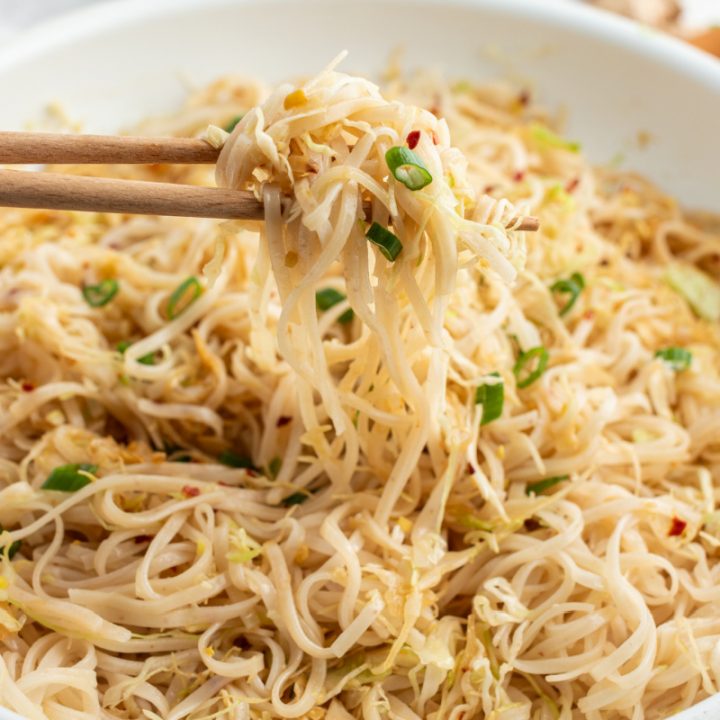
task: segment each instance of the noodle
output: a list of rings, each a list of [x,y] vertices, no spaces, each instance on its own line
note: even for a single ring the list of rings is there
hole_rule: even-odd
[[[264,224],[36,211],[3,210],[0,224],[0,704],[32,720],[148,719],[470,720],[661,719],[716,692],[720,684],[720,340],[719,235],[711,220],[684,215],[671,200],[636,175],[590,167],[574,144],[553,133],[546,114],[508,86],[449,85],[431,74],[389,79],[383,89],[331,67],[300,85],[282,85],[268,93],[254,81],[228,77],[198,94],[173,118],[148,122],[144,131],[199,136],[210,122],[235,124],[208,134],[221,149],[216,183],[253,191],[266,207]],[[203,167],[98,168],[98,174],[210,184],[212,179]],[[540,232],[521,233],[518,217],[539,216]],[[112,291],[95,303],[87,288]]]

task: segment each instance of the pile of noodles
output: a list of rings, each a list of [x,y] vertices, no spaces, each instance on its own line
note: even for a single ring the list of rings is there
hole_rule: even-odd
[[[301,85],[284,85],[267,94],[246,78],[228,78],[198,94],[171,120],[149,122],[144,131],[199,136],[209,126],[244,115],[230,135],[211,127],[208,137],[224,145],[216,175],[220,184],[254,191],[266,204],[266,223],[222,222],[7,210],[0,213],[0,704],[31,720],[308,718],[312,720],[492,720],[655,719],[690,705],[720,689],[720,233],[710,220],[687,218],[648,182],[617,172],[592,170],[575,145],[550,131],[526,93],[501,87],[450,86],[431,75],[407,83],[390,77],[382,95],[371,82],[329,70]],[[385,152],[410,136],[433,181],[411,191],[389,173]],[[98,174],[212,184],[204,168],[97,168]],[[404,248],[393,263],[365,238],[370,220],[391,229]],[[476,388],[503,383],[502,416],[485,423]],[[82,463],[78,490],[43,488],[58,467]],[[532,348],[544,348],[549,362],[530,384],[522,361]],[[109,279],[118,292],[102,306],[89,303],[83,290]],[[533,214],[541,219],[539,233],[521,233],[504,227],[514,216]],[[573,308],[552,286],[575,276]],[[682,349],[686,364],[669,362],[667,348]],[[316,292],[340,301],[318,307]]]

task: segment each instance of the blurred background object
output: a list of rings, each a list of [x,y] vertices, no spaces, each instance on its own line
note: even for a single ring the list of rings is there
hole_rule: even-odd
[[[608,11],[623,15],[646,25],[669,32],[689,41],[701,49],[720,56],[720,0],[584,0],[588,3]],[[0,41],[8,38],[19,30],[63,12],[85,5],[95,4],[108,0],[0,0]],[[571,3],[583,0],[566,0]]]
[[[597,7],[626,16],[644,24],[660,28],[676,28],[682,13],[682,7],[679,0],[591,0],[591,4]]]
[[[625,16],[643,24],[666,31],[686,40],[700,49],[720,57],[720,0],[585,0],[596,7]]]

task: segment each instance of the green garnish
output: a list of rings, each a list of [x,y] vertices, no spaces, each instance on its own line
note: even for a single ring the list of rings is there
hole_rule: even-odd
[[[544,479],[537,482],[528,484],[525,491],[527,495],[535,494],[536,495],[540,494],[559,483],[569,480],[569,475],[565,475],[555,476]]]
[[[298,505],[303,503],[309,499],[310,495],[305,492],[296,492],[288,496],[283,499],[280,504],[285,507],[289,507],[294,505]]]
[[[575,272],[569,278],[557,280],[551,287],[552,292],[570,296],[559,311],[559,315],[564,316],[571,310],[585,286],[585,281],[582,274]]]
[[[523,389],[535,382],[544,372],[547,366],[549,359],[549,355],[547,349],[543,346],[537,346],[525,352],[521,351],[513,368],[513,372],[517,380],[517,387]],[[526,373],[526,366],[528,366],[537,358],[535,369]]]
[[[282,464],[281,458],[276,456],[269,462],[268,467],[269,474],[273,479],[277,477],[280,471]]]
[[[678,293],[683,296],[694,312],[700,317],[706,320],[716,322],[720,320],[720,284],[708,275],[690,264],[677,262],[672,262],[667,268],[665,275],[666,282]]]
[[[319,310],[326,311],[346,299],[345,295],[333,288],[325,288],[316,292],[316,305]],[[346,324],[352,321],[354,313],[351,308],[339,315],[338,322],[342,324]]]
[[[408,148],[399,146],[391,147],[387,152],[385,156],[387,165],[395,179],[400,182],[413,192],[419,190],[432,183],[432,176],[423,162],[417,154]]]
[[[530,132],[531,136],[539,145],[552,148],[557,148],[576,153],[580,152],[581,148],[580,143],[565,139],[555,133],[547,127],[538,123],[533,123],[530,127]]]
[[[101,307],[109,303],[117,293],[119,289],[119,285],[116,279],[106,279],[95,285],[84,285],[82,289],[83,296],[87,303],[92,307]]]
[[[475,393],[475,404],[482,404],[482,412],[481,425],[485,425],[501,416],[504,403],[504,384],[502,380],[498,382],[492,383],[484,383],[478,386]],[[502,377],[498,372],[492,372],[489,377],[498,378]]]
[[[69,464],[56,467],[51,473],[41,487],[41,489],[48,490],[53,490],[65,492],[74,492],[89,484],[91,481],[88,475],[95,475],[98,470],[98,466],[93,464],[82,463],[80,464]]]
[[[12,560],[19,550],[22,544],[22,540],[16,540],[10,544],[7,550],[7,556],[9,560]],[[5,546],[0,546],[0,556],[5,554]],[[0,534],[4,532],[4,527],[0,524]]]
[[[241,114],[234,117],[228,122],[224,128],[225,132],[231,133],[242,119],[245,116]]]
[[[167,315],[170,320],[174,319],[184,312],[202,293],[203,289],[198,279],[194,276],[190,276],[179,285],[171,294],[167,306]]]
[[[137,361],[142,364],[147,365],[155,365],[155,354],[156,353],[152,352],[138,358]],[[125,340],[118,343],[116,347],[117,351],[121,354],[124,354],[128,348],[133,344],[126,340]]]
[[[250,457],[240,455],[231,450],[223,450],[218,456],[218,461],[222,464],[230,467],[257,471],[257,468]]]
[[[692,355],[690,351],[680,347],[670,347],[657,350],[654,357],[662,359],[672,370],[680,372],[688,369],[692,362]]]
[[[366,233],[366,237],[377,246],[380,251],[389,261],[394,262],[404,247],[398,238],[391,232],[374,221]]]

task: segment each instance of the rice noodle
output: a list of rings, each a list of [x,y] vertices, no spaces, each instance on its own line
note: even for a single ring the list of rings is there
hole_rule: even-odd
[[[691,220],[647,181],[615,171],[593,169],[573,145],[547,130],[548,117],[514,88],[448,83],[428,73],[378,86],[332,67],[312,79],[266,91],[253,81],[230,77],[197,94],[177,116],[147,124],[154,131],[189,136],[244,115],[229,133],[211,128],[212,143],[222,145],[217,184],[252,190],[267,208],[264,225],[18,210],[0,212],[0,547],[0,704],[32,720],[266,718],[512,720],[662,718],[716,692],[720,684],[720,330],[666,280],[668,263],[717,275],[720,237],[711,221]],[[385,152],[411,142],[433,181],[414,192],[389,174]],[[98,168],[98,174],[202,183],[213,180],[202,167]],[[41,488],[54,469],[72,463],[89,465],[85,486],[69,494]],[[365,237],[371,220],[392,230],[404,247],[391,263]],[[541,346],[548,354],[548,367],[524,388],[517,358]],[[476,390],[502,381],[502,415],[485,424]],[[101,308],[88,305],[81,288],[107,278],[117,279],[119,292]],[[581,272],[584,285],[569,313],[550,286]],[[680,347],[693,354],[688,369],[674,369],[654,353]],[[523,213],[540,217],[541,231],[528,235],[505,226]],[[319,309],[316,293],[330,289],[338,303]],[[551,477],[553,486],[527,491]]]

